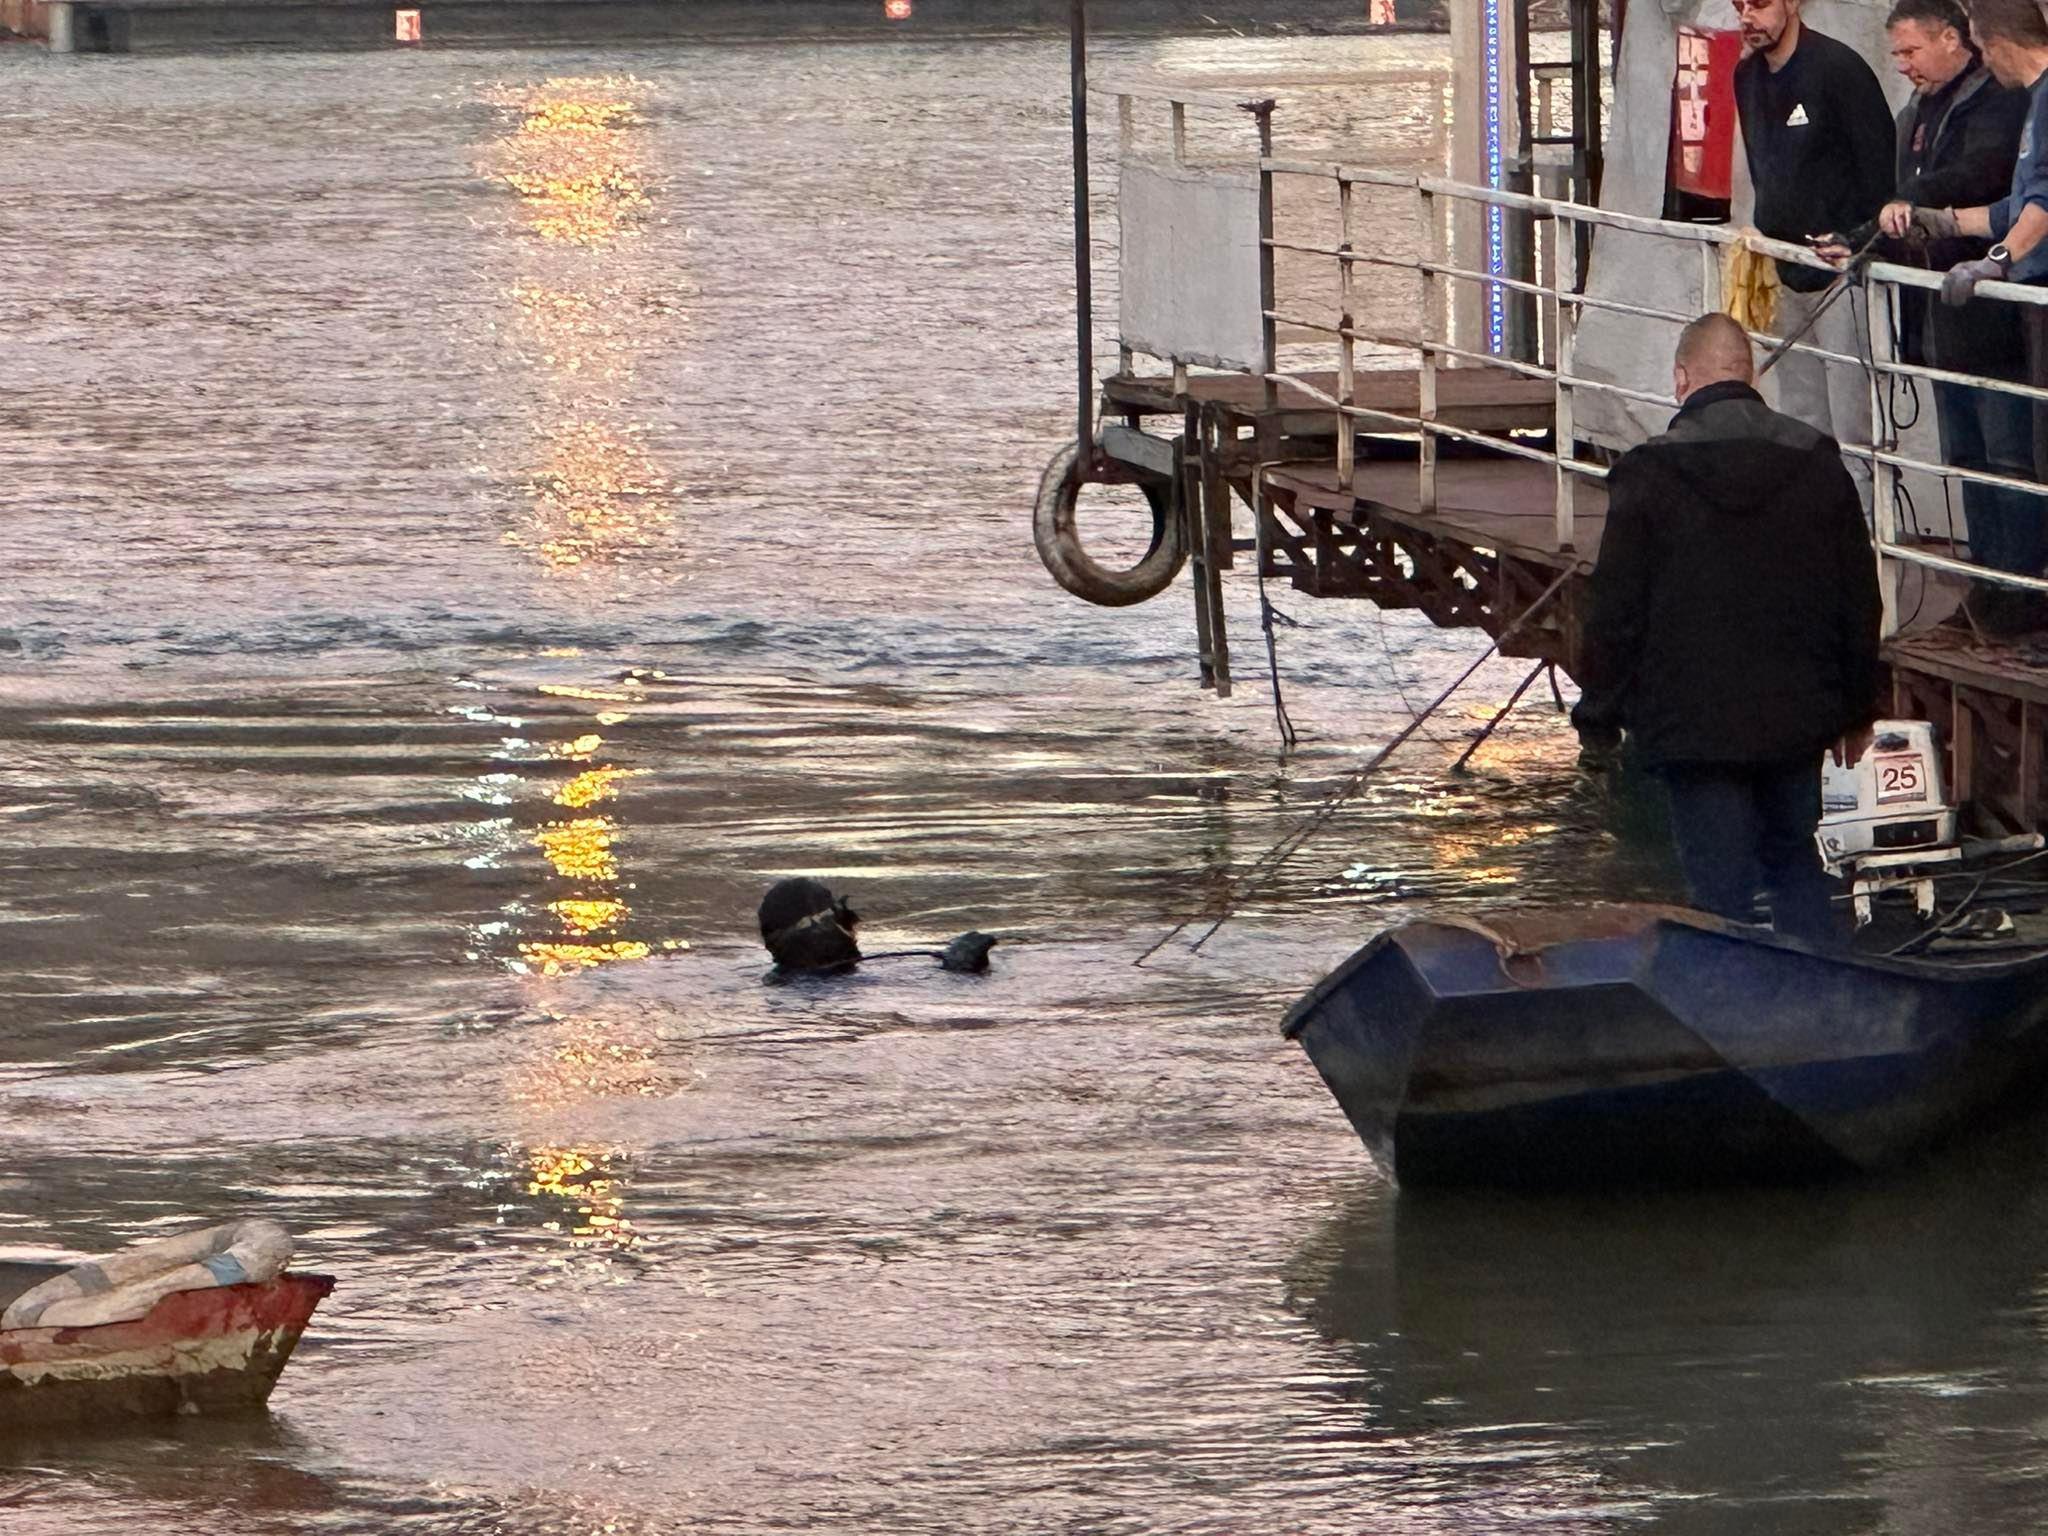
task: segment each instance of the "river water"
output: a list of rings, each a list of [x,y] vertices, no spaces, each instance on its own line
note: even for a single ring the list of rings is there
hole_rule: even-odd
[[[1177,917],[1197,910],[1474,654],[1412,616],[1283,595],[1282,667],[1303,749],[1278,756],[1248,571],[1230,577],[1240,689],[1221,703],[1194,686],[1186,591],[1130,611],[1089,610],[1051,587],[1028,544],[1029,492],[1071,417],[1063,42],[67,60],[0,50],[0,498],[8,558],[0,614],[2,1258],[95,1253],[198,1216],[277,1215],[339,1282],[262,1419],[0,1445],[0,1526],[13,1533],[1000,1531],[2021,1531],[2048,1516],[2043,1155],[2025,1128],[1910,1180],[1822,1192],[1590,1203],[1397,1200],[1276,1025],[1289,1000],[1378,925],[1424,907],[1652,894],[1667,875],[1574,781],[1570,736],[1545,698],[1524,706],[1461,779],[1442,770],[1520,674],[1497,663],[1206,949],[1130,962]],[[877,949],[983,928],[1003,936],[986,979],[897,962],[832,985],[764,988],[751,908],[770,878],[798,871],[850,888]],[[1440,65],[1431,40],[1111,43],[1100,62],[1228,75]],[[1428,142],[1429,114],[1340,90],[1297,119],[1396,155]]]

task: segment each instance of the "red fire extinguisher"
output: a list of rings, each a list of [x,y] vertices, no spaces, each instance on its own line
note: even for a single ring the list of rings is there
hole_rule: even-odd
[[[1706,199],[1724,201],[1732,196],[1732,168],[1736,113],[1733,91],[1733,74],[1741,56],[1741,33],[1682,25],[1677,30],[1677,64],[1674,78],[1668,183],[1679,192]]]

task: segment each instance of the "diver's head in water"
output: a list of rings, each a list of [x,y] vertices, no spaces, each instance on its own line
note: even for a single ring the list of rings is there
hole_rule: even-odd
[[[862,959],[855,935],[859,919],[843,897],[836,897],[823,883],[807,878],[788,878],[777,881],[765,895],[758,912],[762,939],[780,971],[827,971],[850,967]]]

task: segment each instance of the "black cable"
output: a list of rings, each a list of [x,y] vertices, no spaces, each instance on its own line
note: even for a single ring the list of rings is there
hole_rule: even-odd
[[[1362,790],[1369,777],[1418,731],[1425,720],[1453,696],[1500,648],[1503,643],[1555,597],[1577,572],[1576,567],[1567,566],[1522,612],[1509,622],[1478,656],[1421,713],[1327,795],[1318,807],[1257,857],[1225,887],[1217,916],[1190,948],[1197,952],[1231,919],[1237,902],[1293,856],[1339,809]],[[1178,922],[1131,962],[1138,967],[1198,919],[1193,915]]]

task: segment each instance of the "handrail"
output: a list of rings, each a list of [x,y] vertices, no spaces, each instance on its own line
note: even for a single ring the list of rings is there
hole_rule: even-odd
[[[1560,232],[1577,224],[1680,242],[1698,249],[1707,308],[1715,307],[1721,270],[1713,252],[1739,246],[1763,257],[1834,275],[1839,271],[1806,246],[1743,229],[1649,217],[1424,173],[1277,157],[1268,152],[1258,158],[1266,207],[1271,207],[1271,179],[1286,174],[1335,182],[1341,231],[1336,245],[1279,237],[1268,222],[1259,235],[1266,365],[1245,370],[1264,384],[1269,407],[1287,386],[1336,416],[1338,482],[1348,489],[1355,482],[1357,431],[1413,432],[1420,442],[1418,505],[1426,512],[1437,507],[1438,440],[1469,442],[1554,468],[1555,536],[1560,555],[1573,558],[1576,494],[1582,480],[1606,478],[1607,469],[1575,457],[1575,397],[1583,393],[1668,409],[1669,397],[1586,376],[1575,357],[1578,325],[1587,312],[1618,313],[1682,326],[1694,315],[1576,291],[1576,243]],[[2021,576],[1916,547],[1900,531],[1901,475],[1914,472],[2048,498],[2048,484],[1990,471],[1931,463],[1903,452],[1884,399],[1887,381],[1902,377],[1995,390],[2034,402],[2048,401],[2048,389],[2019,381],[1970,375],[1878,355],[1849,356],[1801,339],[1790,350],[1821,362],[1870,370],[1874,442],[1843,442],[1843,455],[1869,465],[1874,493],[1872,543],[1885,577],[1886,627],[1896,624],[1899,568],[1912,565],[2022,589],[2048,592],[2048,577]],[[1441,363],[1477,362],[1550,383],[1554,391],[1554,447],[1473,430],[1439,418],[1437,385]],[[1555,273],[1546,265],[1536,281],[1467,268],[1452,261],[1441,216],[1447,199],[1525,214],[1548,228]],[[1526,362],[1452,343],[1444,318],[1446,298],[1456,284],[1496,286],[1542,306],[1551,362]],[[1355,317],[1354,270],[1359,267],[1413,271],[1422,282],[1421,325],[1413,336],[1374,329]],[[1354,234],[1354,187],[1406,192],[1415,199],[1422,252],[1411,258],[1360,248]],[[1411,349],[1418,360],[1419,398],[1413,413],[1356,403],[1357,345]],[[1274,298],[1273,260],[1280,250],[1333,261],[1338,275],[1336,323],[1295,312]],[[1893,261],[1865,262],[1840,301],[1868,306],[1871,336],[1888,328],[1891,290],[1939,290],[1945,274]],[[1274,328],[1280,325],[1334,342],[1340,357],[1335,394],[1281,368]],[[1974,288],[1980,300],[2048,306],[2048,287],[1989,280]],[[1177,142],[1182,104],[1245,105],[1220,94],[1153,88],[1176,105]],[[1751,332],[1753,341],[1778,346],[1780,338]]]
[[[1556,535],[1560,554],[1573,549],[1575,487],[1582,478],[1604,478],[1604,468],[1579,461],[1572,448],[1573,398],[1580,391],[1656,406],[1674,405],[1670,398],[1584,376],[1573,360],[1578,319],[1586,311],[1621,312],[1683,325],[1692,315],[1576,292],[1573,276],[1563,272],[1535,281],[1462,267],[1449,260],[1436,222],[1440,198],[1522,213],[1558,226],[1581,224],[1682,242],[1700,249],[1710,306],[1720,274],[1710,250],[1738,246],[1770,259],[1835,275],[1839,270],[1806,246],[1743,229],[1647,217],[1427,174],[1268,156],[1259,161],[1262,177],[1305,176],[1336,182],[1342,231],[1336,246],[1263,235],[1260,255],[1267,274],[1279,250],[1333,260],[1340,280],[1337,323],[1285,311],[1268,301],[1265,321],[1336,341],[1340,351],[1338,394],[1333,395],[1281,370],[1274,356],[1261,376],[1270,389],[1285,384],[1303,391],[1338,416],[1338,480],[1348,488],[1356,467],[1354,433],[1385,422],[1415,433],[1421,441],[1419,506],[1436,507],[1437,438],[1481,443],[1499,452],[1552,465],[1556,475]],[[1909,471],[2048,497],[2048,485],[1994,472],[1929,463],[1901,452],[1881,398],[1885,379],[1902,377],[1963,384],[2048,401],[2048,389],[2015,381],[1973,376],[1880,356],[1850,357],[1801,339],[1791,349],[1824,362],[1870,370],[1875,442],[1844,442],[1843,454],[1870,464],[1875,493],[1872,545],[1886,571],[1887,627],[1896,620],[1896,567],[1909,564],[2030,590],[2048,591],[2048,578],[2016,575],[1914,547],[1899,536],[1900,474]],[[1552,383],[1555,393],[1555,450],[1462,428],[1436,418],[1438,362],[1469,360]],[[1453,343],[1440,330],[1446,286],[1455,283],[1493,285],[1545,304],[1555,355],[1549,364],[1509,359]],[[1351,226],[1355,186],[1411,193],[1430,249],[1413,259],[1357,248]],[[1353,269],[1362,266],[1415,272],[1424,284],[1420,335],[1398,336],[1363,326],[1353,316]],[[1413,348],[1420,364],[1420,401],[1414,416],[1354,404],[1356,343]],[[1872,260],[1851,280],[1863,290],[1843,298],[1870,307],[1872,334],[1889,315],[1887,289],[1939,290],[1944,274],[1899,263]],[[2048,306],[2048,287],[1987,280],[1974,289],[1985,300]],[[1775,346],[1780,339],[1751,332],[1753,340]],[[1571,245],[1558,236],[1553,251]]]
[[[1276,103],[1271,96],[1241,95],[1176,85],[1164,79],[1137,77],[1113,77],[1107,80],[1092,81],[1089,86],[1089,94],[1108,98],[1125,97],[1221,110],[1255,110],[1260,107],[1272,108]]]

